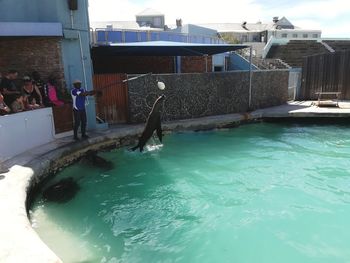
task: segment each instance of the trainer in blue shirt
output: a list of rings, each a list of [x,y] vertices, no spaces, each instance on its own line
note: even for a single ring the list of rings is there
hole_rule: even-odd
[[[85,139],[89,137],[86,134],[86,126],[87,120],[85,106],[86,96],[92,96],[96,94],[96,91],[85,91],[85,89],[81,87],[81,83],[83,83],[79,80],[74,80],[73,83],[74,88],[71,90],[71,94],[73,102],[74,127],[74,140],[79,140],[78,135],[78,129],[81,124],[81,130],[82,138]]]

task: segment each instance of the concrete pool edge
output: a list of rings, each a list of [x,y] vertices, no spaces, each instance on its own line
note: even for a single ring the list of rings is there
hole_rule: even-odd
[[[91,138],[87,140],[76,143],[72,142],[71,138],[67,138],[59,142],[51,143],[21,154],[4,163],[6,167],[9,167],[9,172],[2,174],[6,177],[0,180],[0,210],[2,214],[0,218],[0,233],[1,237],[0,246],[0,261],[13,262],[62,262],[59,258],[40,238],[32,227],[28,217],[26,205],[29,197],[29,193],[33,186],[37,184],[59,169],[72,163],[90,149],[100,150],[106,148],[116,148],[128,145],[136,139],[138,135],[142,132],[144,125],[130,125],[127,127],[120,127],[112,128],[107,131],[96,132],[91,134]],[[252,113],[250,114],[234,114],[205,117],[201,118],[168,122],[162,125],[165,132],[199,130],[208,130],[218,128],[224,128],[237,126],[244,122],[261,119],[261,113]]]

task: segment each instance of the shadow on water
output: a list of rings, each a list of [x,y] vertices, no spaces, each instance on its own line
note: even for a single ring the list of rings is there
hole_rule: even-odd
[[[39,211],[45,211],[45,220],[51,222],[64,232],[69,231],[82,238],[91,245],[96,255],[110,259],[114,257],[119,258],[136,243],[146,245],[150,242],[156,242],[152,233],[156,233],[160,229],[168,227],[176,222],[180,221],[184,224],[188,221],[195,220],[194,216],[189,213],[190,209],[185,201],[176,202],[178,193],[173,188],[173,181],[161,164],[162,147],[152,145],[147,147],[145,153],[131,152],[125,149],[99,153],[100,157],[113,164],[114,168],[110,170],[95,168],[80,162],[66,168],[51,180],[48,185],[51,185],[68,178],[74,178],[80,189],[72,199],[65,203],[58,203],[46,202],[40,194],[32,209],[32,218],[36,220],[35,214]],[[44,241],[52,244],[52,248],[55,252],[55,241],[49,239]],[[113,239],[113,244],[108,243]],[[40,236],[40,225],[38,231]]]
[[[291,118],[287,117],[285,118],[281,117],[283,118],[264,118],[264,122],[270,123],[281,124],[288,126],[313,126],[317,125],[320,126],[335,125],[346,126],[350,125],[350,118],[346,117],[311,117],[313,118],[303,117]]]

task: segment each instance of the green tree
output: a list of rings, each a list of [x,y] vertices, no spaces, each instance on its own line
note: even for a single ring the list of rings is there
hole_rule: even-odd
[[[240,41],[231,33],[221,33],[221,35],[220,33],[221,37],[226,43],[231,44],[240,44]]]

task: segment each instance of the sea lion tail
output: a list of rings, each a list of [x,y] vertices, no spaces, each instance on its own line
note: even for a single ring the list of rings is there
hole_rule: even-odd
[[[135,145],[137,146],[131,148],[130,150],[135,151],[138,147],[139,149],[139,145]]]

